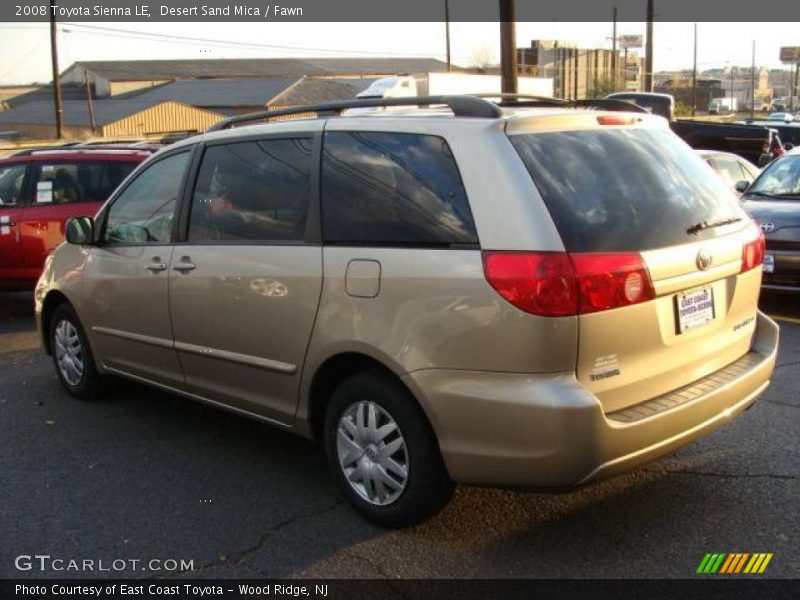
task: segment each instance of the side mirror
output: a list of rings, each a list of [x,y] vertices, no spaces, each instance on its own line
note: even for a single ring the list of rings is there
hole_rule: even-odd
[[[750,184],[748,181],[744,180],[739,180],[741,181],[737,181],[734,187],[737,192],[741,193],[745,192],[748,188]]]
[[[791,150],[795,147],[794,144],[790,143],[785,143],[784,146],[784,148],[787,152]]]
[[[68,243],[78,245],[86,245],[94,243],[94,222],[91,217],[83,216],[70,218],[66,223],[65,238]]]

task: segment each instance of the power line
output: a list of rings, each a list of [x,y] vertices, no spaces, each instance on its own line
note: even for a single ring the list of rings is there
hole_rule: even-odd
[[[63,29],[69,31],[74,29],[80,33],[105,32],[117,36],[122,35],[126,37],[136,36],[135,38],[163,39],[171,43],[183,43],[188,42],[194,44],[200,43],[210,45],[257,49],[264,49],[294,52],[317,52],[359,55],[379,55],[393,57],[399,56],[412,57],[420,57],[420,53],[410,53],[379,51],[367,51],[312,47],[291,46],[217,39],[139,31],[93,25],[71,24]],[[440,56],[440,53],[433,52],[433,56]]]

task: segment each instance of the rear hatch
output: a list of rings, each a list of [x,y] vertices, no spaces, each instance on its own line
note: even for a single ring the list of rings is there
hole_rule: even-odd
[[[553,130],[527,127],[508,128],[509,136],[543,198],[559,232],[575,272],[579,326],[577,378],[599,398],[606,412],[613,412],[668,393],[710,375],[746,354],[754,331],[760,281],[764,238],[719,177],[679,138],[654,121],[613,116],[594,115]]]

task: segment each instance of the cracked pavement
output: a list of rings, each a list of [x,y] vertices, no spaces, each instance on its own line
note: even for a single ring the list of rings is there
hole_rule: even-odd
[[[108,400],[94,404],[72,400],[61,390],[48,359],[39,351],[26,297],[0,298],[0,516],[4,533],[0,553],[0,577],[118,576],[142,578],[219,577],[381,578],[452,577],[691,577],[705,552],[774,552],[766,577],[800,576],[800,342],[800,323],[781,322],[781,350],[772,385],[752,409],[705,439],[634,472],[566,494],[542,494],[484,488],[459,488],[450,506],[441,515],[413,529],[386,532],[366,523],[353,512],[329,479],[319,447],[303,439],[178,397],[125,382],[117,382]],[[195,571],[188,573],[133,571],[81,574],[14,570],[14,557],[21,554],[109,561],[120,558],[194,560]],[[790,296],[765,298],[762,304],[771,313],[800,318],[799,302]]]

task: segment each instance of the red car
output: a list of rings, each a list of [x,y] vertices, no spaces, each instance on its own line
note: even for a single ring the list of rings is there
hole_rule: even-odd
[[[49,253],[63,241],[65,222],[73,216],[93,216],[111,193],[134,168],[151,154],[151,150],[130,150],[73,148],[68,149],[33,151],[0,160],[0,290],[6,291],[30,289],[34,287]]]

